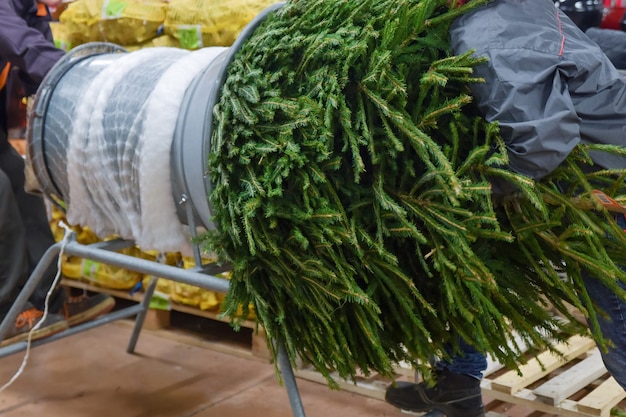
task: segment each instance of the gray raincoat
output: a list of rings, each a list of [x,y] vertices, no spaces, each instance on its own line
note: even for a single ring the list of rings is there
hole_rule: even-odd
[[[488,121],[497,121],[507,145],[511,170],[538,180],[555,169],[578,143],[611,144],[626,146],[626,85],[620,74],[596,44],[592,41],[550,0],[495,0],[491,3],[456,19],[451,29],[452,50],[456,55],[473,49],[476,55],[488,58],[488,62],[475,68],[475,75],[484,78],[486,82],[473,84],[472,91],[481,111]],[[596,152],[592,157],[598,166],[605,168],[626,168],[626,158]]]

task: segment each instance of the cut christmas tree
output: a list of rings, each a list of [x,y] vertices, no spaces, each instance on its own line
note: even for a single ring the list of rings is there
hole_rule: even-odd
[[[480,0],[455,8],[445,0],[293,0],[268,16],[243,45],[231,63],[215,110],[209,171],[213,188],[210,196],[217,229],[201,238],[206,245],[232,266],[231,289],[226,300],[226,313],[236,321],[238,307],[252,305],[270,341],[283,343],[293,361],[300,356],[330,380],[333,372],[346,379],[370,370],[392,377],[395,362],[407,361],[424,370],[433,355],[445,359],[458,350],[460,338],[513,368],[523,360],[512,336],[517,333],[529,344],[545,350],[587,329],[572,318],[569,302],[587,315],[600,345],[604,346],[581,272],[584,268],[624,297],[619,285],[626,277],[618,265],[625,263],[626,237],[591,194],[598,187],[620,202],[625,173],[601,171],[586,175],[578,167],[588,159],[589,147],[579,146],[556,171],[539,183],[506,170],[507,154],[496,124],[486,123],[474,106],[468,84],[482,81],[472,77],[472,68],[480,62],[470,54],[451,56],[447,30],[456,17],[485,2]],[[510,198],[494,201],[488,179],[511,182],[519,191]],[[549,305],[573,320],[564,321],[551,315]],[[623,153],[620,149],[604,146],[603,151]]]

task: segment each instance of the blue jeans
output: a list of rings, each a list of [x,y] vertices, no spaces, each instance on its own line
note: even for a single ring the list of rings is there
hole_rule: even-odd
[[[461,339],[460,344],[462,355],[455,356],[450,362],[439,361],[435,363],[435,367],[440,370],[446,369],[452,372],[471,376],[477,379],[481,379],[483,371],[487,368],[487,359],[486,355],[478,351]]]
[[[599,314],[598,319],[603,336],[612,342],[607,352],[602,352],[603,361],[608,371],[622,387],[626,390],[626,302],[620,299],[597,279],[584,273],[583,278],[584,284],[592,300],[604,314]],[[464,354],[456,357],[450,362],[439,362],[435,365],[440,369],[446,369],[452,372],[469,375],[479,379],[482,378],[482,373],[487,367],[486,356],[465,343],[461,343],[462,349]],[[620,214],[615,220],[622,229],[626,230],[626,218]],[[624,282],[620,284],[625,289]]]

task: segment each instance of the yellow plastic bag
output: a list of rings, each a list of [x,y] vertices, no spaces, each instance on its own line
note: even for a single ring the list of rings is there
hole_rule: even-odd
[[[210,46],[230,46],[246,25],[263,10],[276,2],[275,0],[231,0],[227,1],[217,0],[170,0],[164,25],[165,33],[177,38],[180,43],[180,47],[192,50]]]
[[[113,289],[130,289],[143,279],[143,274],[118,267],[104,264],[88,259],[83,259],[78,257],[63,255],[61,259],[61,271],[64,277],[79,280],[83,280],[91,283],[95,285]],[[56,206],[52,206],[51,213],[50,227],[57,243],[64,238],[65,230],[60,224],[62,222],[67,223],[64,212]],[[95,243],[101,240],[88,227],[70,226],[71,230],[75,233],[77,242],[86,245]],[[153,260],[153,256],[132,245],[117,252],[139,258]]]
[[[61,14],[60,19],[72,45],[95,41],[102,41],[114,43],[121,45],[134,45],[143,43],[160,35],[160,31],[165,20],[167,5],[163,0],[76,0]]]
[[[170,294],[170,299],[175,302],[186,305],[198,308],[205,311],[216,310],[220,307],[220,302],[216,292],[198,287],[178,282],[172,282],[172,290]],[[186,269],[193,268],[195,265],[194,258],[185,256],[182,259],[182,267]],[[213,260],[205,259],[207,263]]]
[[[135,45],[125,45],[124,49],[130,52],[135,51],[141,49],[153,47],[179,47],[179,43],[177,39],[171,36],[167,35],[162,35],[143,43]]]
[[[54,41],[56,47],[67,52],[72,48],[71,38],[65,26],[61,22],[53,21],[55,22],[50,22],[50,26]]]
[[[94,1],[88,0],[76,0],[68,5],[67,9],[63,12],[59,18],[60,26],[63,28],[65,41],[74,46],[93,41],[102,41],[103,39],[98,26],[100,8]]]

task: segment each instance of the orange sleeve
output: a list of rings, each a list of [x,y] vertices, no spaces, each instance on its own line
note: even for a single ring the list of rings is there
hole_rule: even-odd
[[[48,15],[48,10],[46,5],[41,3],[37,3],[38,8],[37,12],[37,16],[42,17],[43,17]]]
[[[7,62],[0,72],[0,90],[2,90],[6,84],[11,65]]]

